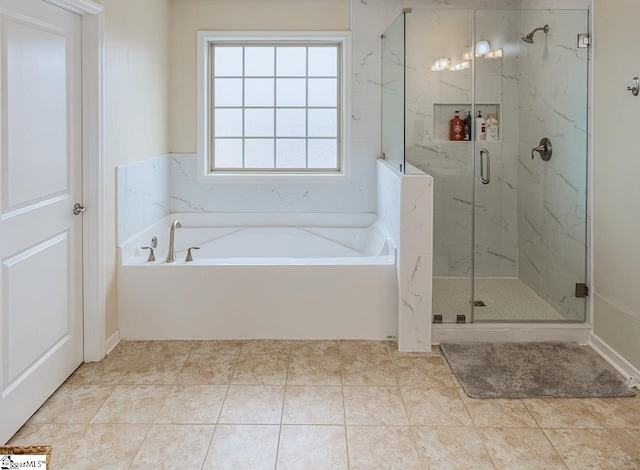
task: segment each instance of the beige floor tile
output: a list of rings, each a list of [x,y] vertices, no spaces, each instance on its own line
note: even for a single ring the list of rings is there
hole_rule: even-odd
[[[560,398],[551,399],[547,398],[541,398],[539,399],[525,399],[523,402],[540,427],[545,428],[602,428],[602,424],[593,412],[600,406],[598,399]]]
[[[125,354],[134,354],[169,355],[177,354],[180,355],[189,354],[194,343],[193,341],[183,340],[151,340],[149,341],[121,341],[111,354],[116,355]]]
[[[156,424],[151,427],[140,448],[130,468],[134,469],[169,468],[198,469],[202,467],[211,438],[215,427],[210,425],[174,425]]]
[[[20,429],[13,438],[9,441],[8,445],[15,446],[36,446],[47,445],[52,447],[51,462],[50,469],[61,470],[75,470],[73,463],[67,464],[67,456],[78,455],[79,444],[84,437],[89,426],[85,424],[27,424]]]
[[[284,385],[286,383],[289,360],[289,355],[243,355],[239,357],[231,383],[236,384]]]
[[[244,342],[241,350],[241,354],[271,354],[275,355],[284,354],[290,354],[292,341],[284,340],[250,340]]]
[[[228,424],[280,424],[284,397],[284,386],[263,386],[241,385],[230,385],[219,419],[219,423]]]
[[[420,469],[421,465],[416,447],[409,426],[347,426],[347,436],[350,470],[368,470],[381,469],[388,470],[392,469],[407,470]]]
[[[400,387],[403,396],[410,422],[413,425],[440,426],[459,426],[466,427],[474,425],[465,406],[455,387],[449,388]]]
[[[500,428],[512,427],[519,428],[537,428],[538,425],[523,402],[518,399],[475,399],[468,396],[463,390],[459,390],[459,394],[463,400],[476,427],[493,427]]]
[[[344,398],[346,422],[349,425],[408,425],[409,423],[402,397],[399,387],[367,386],[344,386]]]
[[[388,355],[389,351],[388,342],[386,341],[351,340],[340,340],[340,353],[348,355],[369,355],[373,354],[380,355]]]
[[[146,423],[152,424],[166,397],[170,392],[173,386],[163,385],[120,385],[115,387],[113,391],[93,418],[91,423],[127,423],[131,424]]]
[[[400,386],[401,385],[427,387],[433,388],[444,387],[454,387],[453,375],[449,367],[440,356],[427,356],[423,357],[411,356],[394,356],[393,361]]]
[[[497,469],[521,470],[566,469],[559,455],[550,443],[541,429],[494,428],[479,428],[479,433]]]
[[[640,467],[640,439],[638,435],[638,431],[634,429],[613,429],[610,431],[615,437],[620,445],[636,462]]]
[[[279,434],[279,425],[217,425],[204,466],[204,470],[271,470],[275,467]]]
[[[240,352],[244,341],[232,340],[203,340],[194,342],[191,350],[191,354],[198,355],[207,355],[228,354],[235,355],[240,354]]]
[[[216,424],[228,387],[225,385],[180,385],[174,387],[166,398],[155,420],[155,423],[174,424]]]
[[[277,466],[278,470],[297,469],[311,470],[348,469],[346,443],[344,426],[286,425],[282,426],[278,453]]]
[[[238,356],[232,355],[190,355],[176,379],[176,383],[181,384],[203,385],[208,384],[229,384],[237,363]]]
[[[87,385],[91,384],[96,385],[115,385],[120,381],[124,374],[124,370],[112,367],[106,358],[100,362],[88,363],[84,363],[69,377],[65,383],[71,385]]]
[[[171,384],[175,383],[179,373],[187,359],[187,354],[177,355],[159,355],[149,354],[144,356],[140,355],[138,360],[129,364],[120,382],[122,384]]]
[[[344,409],[342,387],[338,386],[287,386],[285,390],[285,395],[283,417],[282,424],[303,424],[344,425]]]
[[[640,468],[640,462],[637,461],[625,451],[611,431],[603,429],[556,429],[550,430],[544,429],[545,433],[568,467],[575,470],[588,469],[629,469]],[[639,440],[636,435],[635,440]]]
[[[107,399],[113,390],[115,386],[101,385],[63,385],[50,397],[34,415],[29,422],[35,424],[52,423],[63,423],[70,424],[89,423]]]
[[[341,364],[341,360],[339,355],[326,355],[322,356],[302,355],[293,355],[293,352],[289,364],[287,384],[298,385],[342,385]]]
[[[344,385],[397,385],[397,380],[392,362],[389,356],[368,354],[356,356],[352,355],[342,355],[342,377]]]
[[[339,340],[305,340],[303,341],[293,341],[291,345],[291,355],[335,355],[340,354]]]
[[[412,430],[424,469],[477,470],[488,469],[494,469],[493,464],[476,429],[468,427],[437,427],[413,426]]]
[[[596,406],[594,406],[593,413],[596,417],[606,428],[633,429],[640,429],[640,400],[633,398],[611,398],[596,400]]]

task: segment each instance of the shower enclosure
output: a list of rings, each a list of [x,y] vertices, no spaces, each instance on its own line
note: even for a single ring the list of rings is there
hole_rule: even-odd
[[[382,147],[385,158],[405,173],[417,168],[434,177],[434,223],[433,310],[434,322],[585,322],[586,316],[587,230],[587,197],[588,49],[578,47],[578,35],[588,33],[588,10],[511,10],[415,9],[400,15],[382,36]],[[462,118],[471,116],[471,140],[450,140],[450,123],[457,110]],[[481,122],[475,121],[479,113],[485,120],[492,114],[498,122],[498,129],[481,136]]]

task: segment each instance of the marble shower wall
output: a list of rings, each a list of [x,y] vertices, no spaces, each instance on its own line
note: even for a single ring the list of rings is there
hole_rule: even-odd
[[[434,177],[434,275],[445,277],[467,277],[471,275],[472,212],[474,165],[479,165],[477,157],[481,147],[491,152],[491,182],[488,186],[476,182],[475,231],[475,253],[476,277],[517,277],[517,155],[519,135],[517,98],[517,50],[514,46],[516,39],[517,10],[491,11],[477,11],[477,37],[489,41],[493,50],[503,49],[502,59],[477,58],[476,63],[476,110],[482,111],[484,116],[497,110],[500,123],[500,141],[477,144],[475,154],[471,142],[452,142],[448,140],[448,124],[456,108],[462,110],[464,115],[471,110],[473,79],[471,68],[458,71],[435,71],[431,69],[434,61],[442,57],[450,59],[453,65],[464,62],[474,43],[472,36],[473,11],[469,10],[436,10],[417,8],[407,17],[407,91],[406,144],[408,161]]]
[[[575,282],[585,282],[586,271],[587,140],[588,110],[587,106],[588,50],[576,48],[576,34],[588,31],[588,15],[586,10],[541,10],[522,12],[520,18],[520,30],[524,34],[547,23],[550,27],[548,35],[537,33],[532,44],[521,43],[519,66],[519,91],[521,134],[518,165],[518,225],[520,235],[518,277],[567,318],[573,320],[584,320],[585,299],[574,298]],[[542,137],[550,138],[553,145],[553,156],[547,163],[537,156],[531,160],[531,148],[537,145]]]

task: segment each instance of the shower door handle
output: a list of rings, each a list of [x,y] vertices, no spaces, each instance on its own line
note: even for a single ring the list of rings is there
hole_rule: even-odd
[[[484,148],[480,150],[480,179],[483,184],[489,184],[491,179],[490,168],[490,160],[491,156],[489,151]],[[486,154],[486,176],[485,178],[484,165],[484,157]]]

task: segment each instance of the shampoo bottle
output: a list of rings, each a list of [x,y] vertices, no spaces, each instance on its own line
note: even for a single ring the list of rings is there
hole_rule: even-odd
[[[450,122],[450,141],[460,141],[464,140],[464,122],[459,115],[460,111],[455,111],[455,116]]]
[[[481,111],[478,111],[478,115],[475,119],[475,140],[478,141],[482,140],[486,140],[486,123],[485,119],[481,116]]]
[[[489,114],[486,123],[486,141],[498,141],[499,139],[498,121],[493,114]]]
[[[464,121],[464,140],[467,141],[471,141],[472,139],[472,118],[469,111],[467,116]]]

